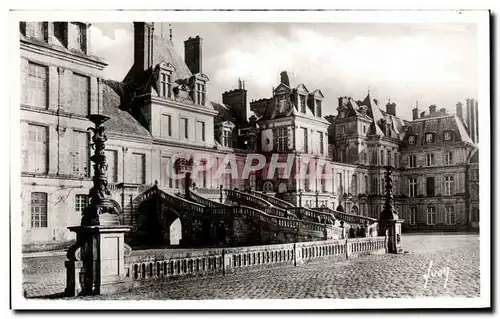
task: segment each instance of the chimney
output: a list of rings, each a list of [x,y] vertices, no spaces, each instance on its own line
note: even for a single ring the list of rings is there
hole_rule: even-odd
[[[238,89],[236,89],[231,91],[227,91],[222,94],[222,100],[223,104],[230,106],[239,116],[240,120],[244,121],[248,121],[247,114],[248,116],[247,97],[247,92],[244,88],[242,80],[238,80]]]
[[[185,62],[192,74],[202,73],[202,45],[203,39],[197,35],[195,38],[190,37],[188,40],[184,41],[185,47],[184,54],[185,52]]]
[[[436,105],[433,104],[429,106],[429,113],[431,114],[436,112]]]
[[[456,113],[459,118],[463,119],[463,111],[462,106],[464,105],[460,102],[459,101],[456,105]]]
[[[282,71],[280,74],[281,81],[280,82],[285,85],[290,86],[290,82],[289,77],[287,71]]]
[[[412,111],[413,113],[412,116],[413,114],[412,119],[414,120],[418,119],[418,108],[413,108]]]
[[[422,113],[421,111],[420,118],[421,118],[425,117],[425,111],[423,111]]]
[[[388,101],[390,102],[386,104],[386,112],[391,115],[396,116],[396,104],[393,102]]]
[[[441,108],[440,111],[443,115],[446,114],[446,108]]]
[[[154,27],[154,23],[140,22],[134,22],[134,64],[137,71],[143,71],[147,69],[152,66],[153,62],[153,47]]]

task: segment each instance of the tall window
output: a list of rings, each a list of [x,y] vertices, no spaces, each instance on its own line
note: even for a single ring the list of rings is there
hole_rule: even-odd
[[[435,138],[434,133],[426,133],[425,138],[426,136],[426,143],[429,144],[434,144],[435,142]]]
[[[31,195],[31,228],[46,228],[48,223],[47,208],[47,193],[39,192],[32,192]]]
[[[366,135],[366,125],[363,125],[363,134]]]
[[[181,131],[180,129],[183,138],[186,139],[190,138],[189,137],[188,132],[188,119],[186,118],[181,118]]]
[[[46,173],[48,168],[48,151],[47,128],[43,126],[33,125],[28,125],[28,142],[25,146],[23,150],[23,170],[28,172],[35,173]]]
[[[160,123],[161,127],[161,131],[160,133],[162,137],[168,137],[172,135],[171,115],[166,114],[162,114],[161,117]]]
[[[72,160],[72,174],[76,176],[83,177],[89,176],[88,175],[88,135],[86,132],[82,132],[74,131],[73,134],[72,149],[70,153]]]
[[[387,157],[388,165],[391,166],[392,164],[392,152],[388,150],[387,153]]]
[[[455,218],[454,207],[452,206],[446,206],[445,209],[445,224],[450,225],[454,225],[456,222]]]
[[[386,132],[388,137],[391,137],[391,132],[392,134],[391,130],[391,126],[392,125],[388,124],[386,126]]]
[[[130,167],[130,171],[131,183],[142,184],[146,183],[145,182],[145,173],[144,175],[145,161],[144,154],[139,154],[133,153],[130,158],[131,162]]]
[[[444,134],[444,140],[447,141],[451,141],[453,137],[453,132],[449,131],[445,131]]]
[[[206,95],[205,88],[205,84],[203,83],[197,83],[196,85],[197,103],[197,104],[204,105],[205,103],[205,93]]]
[[[48,74],[48,68],[45,66],[29,62],[28,67],[28,82],[25,91],[25,101],[30,105],[34,107],[41,108],[47,108],[48,92],[48,80],[47,82]]]
[[[278,129],[278,151],[281,152],[286,151],[286,150],[288,146],[288,134],[287,127],[281,127],[279,128]]]
[[[326,191],[326,180],[322,175],[320,182],[321,180],[321,192],[325,193]]]
[[[427,166],[433,166],[434,164],[434,154],[432,153],[430,153],[426,155],[426,162]]]
[[[396,167],[400,166],[398,164],[398,157],[396,152],[394,152],[394,167],[398,168]]]
[[[434,177],[427,177],[426,180],[427,191],[427,195],[428,197],[432,197],[435,196],[435,182]]]
[[[342,173],[337,173],[337,193],[338,195],[342,195],[343,194],[342,179]]]
[[[416,197],[417,195],[417,179],[415,178],[410,178],[409,181],[409,197]]]
[[[340,127],[340,134],[345,134],[345,127],[346,126],[342,125]]]
[[[84,194],[79,194],[75,195],[75,211],[81,213],[82,213],[84,209],[88,206],[89,202],[89,196]]]
[[[352,175],[351,189],[351,193],[355,195],[359,194],[358,193],[357,180],[357,175],[355,174]]]
[[[452,165],[453,163],[453,161],[452,152],[445,152],[444,163],[446,165]]]
[[[381,166],[384,166],[385,164],[384,156],[384,152],[382,149],[380,152],[380,162]]]
[[[321,117],[322,115],[322,101],[320,100],[316,100],[316,115],[317,117]]]
[[[409,162],[409,167],[411,168],[415,168],[416,166],[416,156],[414,155],[410,155],[408,156]]]
[[[453,176],[445,176],[445,195],[447,196],[451,196],[453,191],[453,185],[454,183]]]
[[[308,153],[308,129],[306,128],[302,128],[303,132],[304,139],[303,142],[303,148],[305,153]]]
[[[416,144],[416,136],[414,135],[410,135],[408,138],[408,144],[412,145]]]
[[[160,95],[164,97],[169,97],[170,99],[172,92],[172,76],[170,72],[161,72],[160,75]]]
[[[167,169],[168,164],[169,166],[170,158],[168,157],[162,156],[160,161],[161,163],[161,170],[160,174],[161,182],[161,186],[164,187],[172,188],[173,186],[173,178],[172,180],[170,173],[171,175],[170,169],[168,172]],[[172,170],[173,172],[173,167]]]
[[[107,173],[108,181],[114,183],[118,182],[117,181],[117,151],[111,150],[106,150],[106,159],[108,166]]]
[[[89,111],[90,93],[89,95],[90,89],[90,79],[89,77],[73,73],[72,80],[72,101],[70,109],[73,113],[81,115],[87,115]]]
[[[410,210],[410,225],[414,225],[416,224],[417,216],[417,208],[415,207],[411,207]]]
[[[301,113],[306,113],[306,97],[304,95],[300,95],[299,99],[300,101],[300,109]]]
[[[205,142],[206,138],[205,133],[205,122],[201,121],[197,121],[196,126],[197,141],[201,141]]]
[[[319,150],[320,154],[324,154],[324,137],[323,132],[318,132],[319,136]]]
[[[223,137],[222,142],[223,146],[227,147],[231,147],[232,145],[232,135],[230,130],[223,130]]]
[[[69,26],[71,35],[68,40],[70,48],[78,50],[84,52],[86,51],[85,42],[85,25],[80,23],[70,23]]]
[[[28,29],[27,36],[30,37],[40,40],[46,40],[45,34],[46,28],[46,23],[42,22],[32,22],[27,24],[28,25]]]
[[[430,225],[435,225],[436,221],[436,212],[435,207],[431,206],[429,207],[427,207],[427,224]]]
[[[364,189],[365,193],[368,193],[369,188],[368,181],[368,177],[366,174],[364,177]]]

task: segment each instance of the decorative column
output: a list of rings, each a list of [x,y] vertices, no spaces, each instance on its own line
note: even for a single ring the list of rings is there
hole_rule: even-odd
[[[73,296],[77,294],[84,295],[92,295],[110,293],[128,290],[128,283],[126,279],[124,257],[132,252],[130,247],[124,243],[124,234],[129,231],[132,227],[120,225],[118,215],[120,213],[110,200],[110,192],[107,186],[107,165],[105,153],[105,144],[107,140],[104,124],[110,117],[99,114],[92,114],[87,118],[95,124],[95,128],[89,128],[94,134],[92,138],[94,153],[90,159],[94,163],[93,188],[89,191],[90,203],[84,210],[80,226],[68,227],[71,231],[76,232],[76,243],[68,249],[67,254],[68,259],[65,263],[67,271],[66,295]],[[80,285],[76,285],[78,280]]]
[[[393,205],[392,184],[392,166],[386,166],[385,179],[385,199],[384,208],[380,215],[379,226],[381,233],[388,236],[388,252],[396,254],[399,253],[403,253],[403,250],[401,240],[401,225],[403,220],[399,218],[398,214]]]

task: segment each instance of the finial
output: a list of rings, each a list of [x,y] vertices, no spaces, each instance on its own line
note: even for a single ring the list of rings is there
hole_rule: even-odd
[[[389,105],[391,103],[391,99],[389,97],[388,103],[389,101]]]
[[[370,94],[370,86],[368,86],[368,94]]]
[[[172,40],[172,32],[171,23],[169,23],[169,38],[171,42]]]

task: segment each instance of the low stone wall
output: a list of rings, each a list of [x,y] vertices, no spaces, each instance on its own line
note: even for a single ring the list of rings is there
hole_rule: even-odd
[[[126,273],[132,288],[145,284],[152,281],[167,280],[193,276],[221,275],[250,268],[263,267],[297,266],[321,258],[332,258],[336,260],[343,260],[369,254],[383,254],[387,252],[387,237],[380,236],[342,240],[333,240],[271,245],[249,246],[245,247],[165,250],[156,250],[135,252],[125,260]]]

